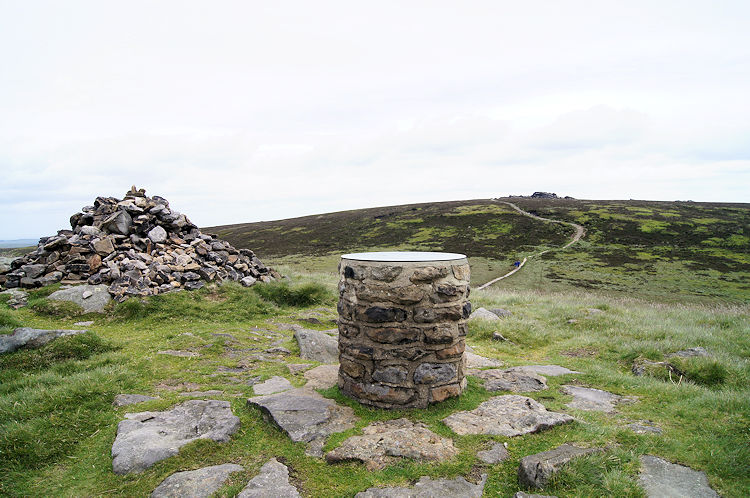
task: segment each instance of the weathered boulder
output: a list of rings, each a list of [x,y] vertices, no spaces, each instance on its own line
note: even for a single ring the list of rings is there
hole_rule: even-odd
[[[648,498],[679,498],[683,497],[698,498],[716,498],[720,496],[710,487],[704,472],[694,470],[688,467],[672,463],[652,455],[642,455],[640,459],[642,469],[639,478],[639,483],[644,489]]]
[[[103,313],[106,305],[111,301],[111,297],[107,289],[107,285],[79,285],[69,288],[56,291],[49,295],[48,299],[53,300],[73,302],[81,307],[85,313]]]
[[[306,359],[316,361],[323,363],[337,363],[339,358],[338,340],[333,336],[321,331],[306,329],[299,329],[294,332],[294,336],[298,343],[300,348],[300,357]]]
[[[130,413],[125,415],[126,419],[118,424],[117,435],[111,450],[113,470],[115,474],[125,474],[133,472],[141,472],[157,462],[177,454],[182,446],[198,439],[209,439],[219,442],[226,442],[240,427],[240,419],[232,414],[229,402],[214,400],[189,400],[167,411]]]
[[[451,458],[458,453],[451,440],[442,437],[429,430],[424,424],[412,422],[404,418],[381,422],[375,422],[364,428],[362,436],[352,436],[345,440],[340,446],[326,454],[326,460],[330,463],[352,460],[364,462],[369,470],[381,469],[394,462],[399,458],[406,458],[422,461],[443,461]]]
[[[486,309],[487,308],[480,307],[472,312],[470,316],[469,315],[469,320],[477,320],[496,321],[500,319],[498,315]]]
[[[370,488],[365,491],[358,493],[354,498],[437,498],[441,497],[448,498],[481,498],[484,492],[487,474],[482,474],[479,482],[475,484],[467,481],[464,477],[458,477],[454,479],[433,479],[424,475],[413,487],[398,487]]]
[[[337,405],[334,401],[324,398],[313,390],[302,388],[265,396],[249,398],[247,402],[249,406],[259,408],[267,420],[272,421],[288,435],[293,441],[307,443],[308,447],[306,454],[313,456],[323,456],[322,450],[326,437],[335,432],[341,432],[353,427],[357,418],[351,408]]]
[[[273,458],[262,466],[258,475],[249,481],[245,488],[237,495],[237,498],[298,498],[300,495],[296,488],[289,483],[289,475],[288,468]]]
[[[61,329],[51,330],[35,329],[27,327],[15,328],[11,335],[0,335],[0,353],[7,353],[26,348],[30,349],[40,347],[57,338],[85,333],[87,330],[69,330]]]
[[[533,399],[518,395],[505,395],[492,398],[482,403],[474,410],[456,412],[443,419],[444,423],[459,435],[478,434],[500,435],[510,437],[536,432],[573,421],[573,417],[566,414],[547,411],[545,407]]]
[[[333,387],[337,384],[338,378],[339,364],[327,364],[325,365],[321,365],[304,372],[303,376],[307,381],[304,387],[310,389],[325,389]]]
[[[243,471],[244,467],[234,464],[225,464],[206,467],[191,471],[186,471],[174,473],[161,482],[157,488],[151,493],[150,498],[181,498],[185,497],[196,498],[208,498],[218,491],[229,478],[231,473]]]
[[[566,443],[552,450],[539,453],[522,458],[518,470],[518,477],[519,485],[528,488],[541,488],[546,485],[550,477],[564,465],[574,459],[582,456],[603,451],[603,448],[580,448]]]

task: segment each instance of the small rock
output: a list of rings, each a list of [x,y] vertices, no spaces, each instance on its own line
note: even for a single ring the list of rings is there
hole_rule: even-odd
[[[543,405],[528,397],[517,395],[503,395],[494,397],[480,404],[476,409],[469,411],[459,411],[443,419],[444,423],[459,435],[477,434],[500,435],[510,437],[536,432],[558,425],[574,421],[572,416],[566,414],[547,411]]]
[[[493,369],[472,372],[472,374],[485,381],[484,388],[489,391],[534,392],[547,389],[546,379],[544,377],[531,372]]]
[[[118,424],[117,435],[111,450],[113,471],[120,475],[132,472],[141,472],[160,461],[177,454],[182,446],[198,439],[209,439],[219,442],[225,442],[240,428],[240,419],[232,414],[229,402],[214,400],[191,400],[176,406],[170,411],[129,413],[125,415],[126,419]]]
[[[294,336],[298,343],[300,348],[300,358],[316,361],[323,363],[337,363],[339,357],[338,344],[338,340],[324,332],[307,329],[300,329],[294,331]]]
[[[578,323],[578,320],[576,319],[571,319],[567,320],[568,325],[569,324],[573,324]]]
[[[52,330],[34,329],[27,327],[15,328],[11,335],[0,335],[0,353],[4,353],[13,352],[19,349],[26,348],[38,348],[57,338],[81,334],[87,332],[87,330],[72,330],[58,329]]]
[[[472,312],[470,316],[469,315],[469,320],[473,320],[480,319],[478,320],[496,321],[500,319],[500,317],[494,313],[485,308],[481,307]]]
[[[493,332],[492,339],[492,340],[497,341],[504,342],[509,340],[503,336],[500,332]]]
[[[565,405],[570,408],[588,411],[601,411],[607,413],[611,413],[615,412],[615,405],[625,402],[633,402],[638,399],[635,397],[626,397],[618,395],[598,389],[569,385],[562,386],[564,394],[572,395],[574,399]]]
[[[88,290],[82,293],[81,296],[82,299],[87,299],[93,296],[93,292],[92,292]]]
[[[0,292],[0,294],[7,294],[11,297],[6,301],[7,305],[14,309],[18,309],[27,305],[28,303],[28,293],[19,289],[13,288],[15,289],[10,289]]]
[[[717,498],[720,496],[710,487],[704,472],[694,470],[688,467],[671,463],[658,457],[650,455],[644,455],[640,457],[642,470],[639,476],[639,483],[644,489],[648,498],[676,497],[707,498]]]
[[[159,399],[158,397],[154,397],[145,395],[135,394],[119,394],[114,397],[113,406],[120,407],[139,403],[152,400]]]
[[[589,315],[595,315],[604,313],[604,311],[600,309],[594,308],[588,308],[584,311]]]
[[[321,365],[305,372],[304,377],[307,381],[304,388],[315,389],[325,389],[337,386],[339,366],[337,363],[332,365]]]
[[[464,355],[466,362],[466,367],[469,369],[475,369],[488,367],[495,368],[503,366],[503,362],[499,360],[495,359],[487,358],[468,351],[468,348]]]
[[[240,279],[240,283],[245,287],[250,287],[254,285],[257,281],[258,280],[251,276],[247,276]]]
[[[580,374],[583,372],[574,371],[558,365],[526,365],[522,366],[518,366],[507,369],[508,371],[529,372],[546,376],[557,376],[569,374]]]
[[[303,363],[299,364],[288,364],[286,365],[291,374],[295,374],[299,372],[304,371],[312,367],[312,364],[306,363]]]
[[[82,321],[80,322],[76,322],[72,325],[77,326],[83,326],[85,327],[93,325],[96,322],[92,321]]]
[[[237,498],[298,498],[300,495],[297,489],[289,483],[289,475],[288,468],[273,458],[262,466],[258,475],[249,481],[245,488],[237,495]]]
[[[290,390],[293,389],[292,384],[285,378],[278,376],[274,376],[260,384],[256,384],[253,386],[253,390],[256,395],[268,395]]]
[[[271,347],[273,348],[266,349],[265,352],[268,353],[273,354],[277,354],[290,355],[291,351],[286,348],[282,347]]]
[[[488,310],[501,318],[510,316],[513,314],[510,311],[502,308],[491,308],[493,309]]]
[[[340,446],[326,454],[326,459],[328,463],[356,460],[363,462],[369,470],[383,469],[388,465],[393,463],[399,458],[406,458],[422,461],[444,461],[457,455],[458,451],[454,446],[452,440],[441,437],[431,431],[423,423],[414,423],[404,418],[380,422],[375,422],[364,428],[362,436],[352,436],[345,440]]]
[[[260,408],[266,419],[274,422],[295,442],[304,442],[308,444],[307,455],[319,457],[323,455],[322,448],[327,437],[332,433],[344,431],[353,427],[357,418],[351,408],[338,405],[332,400],[324,398],[315,391],[308,389],[295,389],[285,392],[264,396],[260,396],[247,399],[248,406]]]
[[[222,464],[203,468],[191,471],[177,472],[168,477],[151,493],[150,498],[181,498],[185,497],[196,498],[208,498],[221,488],[228,479],[231,473],[243,471],[244,467],[234,464]]]
[[[154,243],[161,243],[165,242],[168,236],[166,230],[162,227],[157,225],[148,232],[147,237]]]
[[[433,479],[424,475],[412,488],[400,487],[370,488],[363,492],[358,493],[354,498],[435,498],[439,497],[450,498],[482,498],[487,477],[487,474],[482,474],[481,479],[478,483],[474,484],[459,476],[454,479]]]
[[[164,355],[187,358],[194,358],[199,356],[199,354],[194,352],[187,351],[169,350],[164,350],[162,351],[158,351],[157,354]]]
[[[580,448],[566,443],[552,450],[524,457],[521,461],[518,470],[518,477],[519,485],[528,488],[541,488],[546,485],[550,477],[564,465],[574,459],[582,456],[603,451],[605,448]]]
[[[85,313],[103,313],[106,305],[111,301],[111,298],[106,285],[92,285],[84,284],[56,291],[49,295],[48,299],[52,300],[69,301],[79,305]],[[89,296],[84,298],[84,293]]]
[[[508,451],[503,443],[496,443],[490,450],[480,451],[477,453],[477,457],[483,462],[487,464],[496,464],[501,462],[505,460],[510,456]]]

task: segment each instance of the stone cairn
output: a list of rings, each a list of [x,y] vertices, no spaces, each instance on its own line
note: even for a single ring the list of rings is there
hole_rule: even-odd
[[[381,263],[342,259],[340,267],[339,332],[340,367],[338,384],[343,393],[367,405],[383,408],[421,408],[460,394],[466,386],[464,352],[467,329],[466,320],[472,310],[469,301],[469,266],[466,259],[455,261]]]
[[[281,276],[263,265],[250,249],[236,249],[213,234],[203,234],[185,215],[170,209],[168,200],[158,196],[147,197],[144,189],[137,189],[134,185],[122,200],[111,197],[97,197],[93,206],[87,206],[70,218],[71,230],[61,230],[54,236],[41,238],[36,250],[12,262],[10,270],[0,275],[0,286],[35,288],[62,281],[67,284],[87,283],[92,285],[107,284],[110,293],[117,301],[124,301],[127,297],[154,295],[178,289],[194,290],[203,287],[205,282],[231,280],[250,286],[259,280],[265,282]]]

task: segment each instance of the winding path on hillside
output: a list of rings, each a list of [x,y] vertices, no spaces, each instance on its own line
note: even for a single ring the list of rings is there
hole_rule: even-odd
[[[481,290],[516,273],[527,263],[528,259],[545,254],[550,251],[565,249],[577,242],[585,235],[585,230],[583,226],[576,223],[542,217],[523,210],[517,205],[507,201],[503,201],[496,199],[491,199],[495,202],[505,204],[511,207],[522,215],[541,221],[569,225],[575,228],[575,232],[572,236],[570,241],[559,249],[548,249],[531,255],[523,259],[519,266],[515,268],[511,271],[480,286],[475,290]]]

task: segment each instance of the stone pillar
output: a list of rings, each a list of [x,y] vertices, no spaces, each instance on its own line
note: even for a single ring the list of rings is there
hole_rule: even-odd
[[[466,256],[459,254],[422,252],[348,253],[340,261],[339,305],[339,387],[343,393],[367,405],[383,408],[421,408],[460,394],[466,386],[464,354],[467,319],[472,309],[468,300],[470,269]]]

